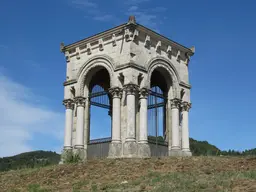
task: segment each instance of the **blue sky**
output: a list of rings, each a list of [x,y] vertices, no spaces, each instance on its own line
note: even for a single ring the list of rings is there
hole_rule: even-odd
[[[241,150],[256,147],[256,130],[255,111],[256,85],[255,67],[256,23],[256,2],[252,0],[244,1],[207,1],[203,0],[187,1],[177,1],[129,0],[124,1],[112,0],[107,1],[91,0],[47,0],[43,1],[25,0],[6,0],[1,2],[0,11],[0,59],[0,147],[0,156],[6,156],[26,151],[39,149],[60,151],[63,144],[64,121],[63,90],[62,84],[65,78],[66,65],[63,55],[59,52],[60,42],[70,43],[118,25],[127,21],[129,15],[134,14],[138,22],[188,47],[195,45],[196,53],[192,58],[189,65],[190,79],[192,85],[191,98],[193,107],[190,114],[190,136],[199,140],[206,140],[222,149],[232,149]],[[92,136],[105,136],[107,127],[100,127],[104,123],[96,121]],[[110,124],[105,114],[103,119],[106,124]],[[93,114],[91,118],[95,119],[97,115]],[[104,111],[98,114],[108,113]]]

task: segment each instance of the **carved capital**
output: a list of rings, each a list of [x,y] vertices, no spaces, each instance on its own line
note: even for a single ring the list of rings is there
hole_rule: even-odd
[[[111,94],[113,98],[121,98],[122,96],[122,89],[118,87],[113,87],[109,89],[109,93]]]
[[[139,86],[135,84],[129,83],[131,84],[128,84],[124,85],[124,90],[126,91],[127,95],[135,95],[138,90]]]
[[[75,102],[78,107],[80,106],[85,107],[85,104],[86,98],[81,96],[77,96],[79,97],[75,97]]]
[[[180,99],[175,98],[171,100],[171,108],[173,109],[177,108],[178,110],[180,107],[181,102]]]
[[[66,108],[67,109],[72,109],[73,111],[74,107],[74,101],[71,99],[65,99],[64,101],[63,99],[63,104]]]
[[[186,102],[182,102],[181,105],[182,112],[183,111],[187,111],[188,112],[189,111],[191,107],[191,103]]]
[[[140,91],[140,99],[146,99],[148,97],[149,91],[147,88],[141,88]]]

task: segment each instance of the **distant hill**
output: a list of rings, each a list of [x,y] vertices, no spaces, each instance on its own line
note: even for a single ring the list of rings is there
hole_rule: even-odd
[[[40,150],[42,151],[35,151],[23,153],[14,156],[8,157],[0,158],[0,172],[5,171],[17,169],[28,168],[41,167],[49,165],[58,164],[60,160],[60,155],[55,152],[48,151],[44,151]],[[256,148],[248,150],[246,150],[242,152],[231,150],[226,151],[222,151],[215,146],[211,144],[210,144],[206,141],[198,141],[194,139],[190,138],[190,148],[193,155],[194,156],[217,156],[221,155],[226,156],[241,156],[256,155]],[[164,140],[162,137],[158,137],[158,142],[163,144]],[[149,140],[155,140],[156,138],[152,136],[149,136]]]
[[[60,160],[60,155],[55,152],[48,151],[44,151],[40,150],[41,151],[35,151],[23,153],[13,156],[0,158],[0,171],[5,171],[13,169],[30,168],[38,167],[42,167],[47,165],[58,164]]]
[[[221,154],[221,150],[219,149],[215,146],[211,144],[210,144],[206,141],[198,141],[194,139],[190,138],[190,149],[193,155],[196,156],[202,155],[204,156],[209,155],[213,156],[211,155],[219,155]]]

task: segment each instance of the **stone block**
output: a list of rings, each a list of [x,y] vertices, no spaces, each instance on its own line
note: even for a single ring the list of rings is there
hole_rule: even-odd
[[[125,159],[126,158],[132,158],[137,157],[138,147],[137,143],[134,141],[126,141],[123,146],[123,151]]]
[[[168,153],[169,156],[176,157],[183,156],[183,152],[180,150],[169,150]]]
[[[141,158],[147,158],[151,157],[151,152],[150,147],[148,143],[139,143],[138,146],[138,157]]]
[[[110,143],[109,147],[108,158],[121,158],[122,154],[122,143]]]

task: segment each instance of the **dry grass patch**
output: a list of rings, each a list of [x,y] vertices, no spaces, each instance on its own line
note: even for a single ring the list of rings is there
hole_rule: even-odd
[[[41,168],[12,171],[0,173],[0,181],[1,191],[33,191],[31,192],[60,191],[67,192],[72,191],[76,192],[87,191],[156,191],[208,191],[256,191],[256,158],[226,157],[192,157],[190,158],[161,158],[144,159],[94,160],[89,161],[83,164],[72,164],[52,166]]]

